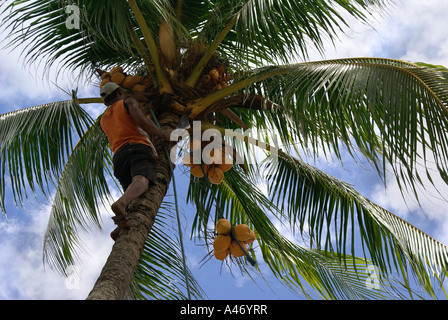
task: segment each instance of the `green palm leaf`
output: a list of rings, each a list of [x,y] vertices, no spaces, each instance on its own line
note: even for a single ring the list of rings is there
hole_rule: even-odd
[[[344,147],[354,156],[360,151],[385,179],[386,165],[391,165],[402,189],[408,188],[417,193],[416,185],[422,181],[417,170],[422,165],[430,178],[430,170],[427,166],[429,155],[433,156],[440,176],[447,182],[448,144],[446,136],[448,129],[448,96],[445,89],[448,82],[448,71],[434,68],[421,67],[415,64],[395,60],[371,58],[354,58],[350,59],[303,63],[276,67],[266,67],[247,74],[247,78],[227,88],[228,92],[236,91],[240,85],[244,86],[248,82],[257,82],[249,92],[263,94],[269,99],[278,103],[282,106],[277,115],[271,114],[265,115],[269,120],[261,120],[260,124],[269,122],[272,129],[279,133],[279,139],[287,150],[295,150],[288,147],[296,143],[304,150],[309,150],[317,156],[320,150],[326,154],[333,154],[341,161],[340,150]],[[211,106],[215,98],[208,97]],[[260,116],[255,116],[255,120],[260,120]]]
[[[268,174],[268,184],[270,188],[270,195],[281,208],[293,228],[297,227],[300,234],[306,234],[310,237],[311,245],[332,252],[336,252],[343,260],[346,254],[356,255],[360,245],[365,255],[377,266],[387,274],[394,271],[401,272],[405,282],[409,282],[407,266],[409,266],[422,284],[426,284],[425,290],[433,296],[435,291],[430,283],[442,284],[436,279],[444,279],[448,272],[448,247],[442,244],[410,224],[368,200],[347,184],[299,160],[284,154],[280,152],[280,157]]]
[[[70,100],[55,102],[19,110],[0,115],[0,209],[5,214],[5,197],[6,189],[12,190],[14,200],[18,206],[23,204],[23,199],[28,197],[27,190],[31,190],[35,195],[40,192],[47,196],[49,195],[49,187],[57,180],[63,169],[65,160],[73,147],[72,138],[74,134],[81,135],[84,129],[91,121],[90,117],[79,105],[76,98]],[[10,178],[10,186],[6,187],[6,181],[8,174]]]
[[[389,1],[301,1],[281,0],[267,1],[247,0],[243,1],[235,0],[222,0],[216,2],[201,32],[201,37],[210,42],[216,39],[219,31],[223,30],[230,20],[234,26],[223,41],[221,49],[229,57],[240,57],[243,62],[248,57],[253,61],[275,62],[281,59],[286,60],[297,55],[306,56],[311,43],[321,51],[323,47],[324,39],[328,38],[334,40],[336,33],[346,26],[342,13],[346,13],[366,22],[367,14],[385,5]]]
[[[216,51],[229,60],[230,66],[235,72],[248,69],[250,65],[263,65],[267,63],[275,64],[281,61],[288,61],[298,56],[307,57],[310,44],[311,42],[319,51],[323,51],[324,39],[328,38],[333,41],[337,31],[342,31],[342,26],[346,25],[343,16],[344,12],[366,22],[366,14],[386,4],[387,1],[338,1],[334,2],[326,1],[298,1],[282,0],[268,1],[246,0],[222,0],[215,3],[197,38],[210,44],[204,55],[187,82],[191,85],[195,84],[208,61]]]
[[[236,66],[248,66],[243,57],[255,64],[263,61],[274,62],[280,59],[286,60],[296,53],[306,56],[308,40],[322,51],[325,38],[335,39],[336,32],[346,26],[343,16],[344,12],[366,22],[368,12],[372,12],[386,5],[388,1],[384,0],[366,1],[305,1],[277,0],[273,1],[239,0],[201,1],[200,6],[196,1],[178,0],[151,0],[138,3],[150,30],[156,39],[159,24],[162,19],[169,21],[174,25],[178,37],[184,36],[188,40],[196,37],[211,42],[228,23],[233,20],[219,50],[234,61]],[[3,29],[10,31],[9,45],[13,47],[26,44],[24,55],[29,63],[42,62],[49,68],[57,63],[69,70],[81,70],[83,74],[91,76],[95,68],[120,64],[126,66],[135,66],[136,61],[140,62],[139,51],[128,30],[138,26],[126,0],[118,0],[113,2],[102,0],[95,1],[79,0],[70,2],[57,0],[47,1],[14,1],[3,5],[3,12],[6,16],[1,25]],[[68,29],[65,23],[68,16],[65,10],[70,3],[80,7],[80,29]]]
[[[166,299],[175,300],[192,298],[195,299],[203,299],[204,294],[202,290],[189,269],[185,270],[181,254],[182,250],[178,233],[176,225],[176,213],[173,205],[165,201],[162,205],[157,215],[156,221],[147,240],[138,265],[134,273],[134,279],[132,287],[133,296],[137,299]],[[171,236],[174,232],[177,236]],[[186,294],[188,290],[190,295]]]
[[[95,123],[87,130],[73,150],[67,161],[57,184],[44,241],[44,262],[64,274],[67,267],[75,264],[76,260],[75,252],[80,240],[78,236],[78,228],[81,227],[88,230],[93,226],[101,228],[100,216],[99,211],[102,205],[108,204],[111,200],[108,177],[111,176],[112,167],[110,151],[108,149],[108,142],[99,125],[100,116]]]
[[[76,69],[80,76],[92,77],[96,68],[106,67],[119,64],[131,68],[142,62],[137,46],[132,40],[130,33],[132,26],[137,26],[127,1],[119,0],[112,2],[103,0],[93,1],[82,0],[69,2],[60,0],[44,1],[13,1],[4,7],[3,13],[6,17],[1,23],[3,29],[10,31],[8,38],[10,48],[26,45],[24,56],[28,64],[39,62],[44,64],[47,70],[57,64],[59,70],[72,71]],[[153,31],[158,31],[158,24],[163,17],[167,17],[167,1],[144,1],[143,6],[146,18]],[[68,29],[65,22],[69,16],[65,10],[68,4],[76,5],[80,10],[80,29]]]
[[[197,211],[192,233],[206,237],[210,232],[206,227],[221,217],[225,217],[234,224],[245,223],[256,231],[258,247],[250,249],[252,258],[256,258],[255,250],[261,251],[264,260],[258,263],[266,263],[276,277],[295,292],[300,291],[305,297],[312,298],[316,292],[320,298],[329,299],[394,299],[401,293],[393,291],[400,288],[405,291],[406,286],[398,285],[391,286],[388,278],[377,278],[380,284],[378,290],[371,290],[365,286],[371,261],[346,255],[342,261],[337,254],[303,247],[285,238],[273,225],[272,220],[283,221],[282,214],[271,201],[256,188],[253,181],[247,181],[247,176],[242,180],[243,173],[239,170],[233,168],[226,177],[225,182],[218,186],[213,186],[209,188],[204,180],[192,179],[189,186],[188,200],[195,204]],[[255,270],[241,266],[241,270],[249,274],[258,270],[257,266]],[[209,222],[210,213],[214,207],[215,219]],[[272,213],[273,217],[268,217],[267,212]]]

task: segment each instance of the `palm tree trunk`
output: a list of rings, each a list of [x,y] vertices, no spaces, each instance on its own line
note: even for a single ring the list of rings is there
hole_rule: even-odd
[[[171,180],[172,174],[169,163],[170,159],[167,157],[163,147],[163,142],[158,139],[153,141],[159,154],[156,179],[156,184],[150,187],[148,191],[132,203],[128,211],[130,228],[122,231],[118,237],[114,245],[103,269],[93,288],[89,294],[86,300],[119,300],[123,299],[132,280],[134,271],[137,265],[146,240],[154,223],[156,215],[167,191]],[[171,113],[165,113],[160,116],[159,122],[162,128],[166,130],[172,130],[178,122],[179,117]],[[169,151],[172,147],[167,145]]]

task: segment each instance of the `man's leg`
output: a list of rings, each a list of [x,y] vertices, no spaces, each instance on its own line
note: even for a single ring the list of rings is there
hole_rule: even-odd
[[[145,177],[141,175],[137,175],[132,178],[132,182],[121,197],[115,202],[111,205],[112,210],[117,216],[122,214],[126,214],[126,208],[128,204],[139,197],[148,190],[149,180]]]
[[[122,149],[126,152],[121,154],[118,150],[118,156],[114,156],[114,174],[119,180],[124,189],[124,193],[117,201],[112,204],[111,208],[115,215],[116,216],[112,218],[118,227],[110,234],[114,240],[121,230],[130,226],[127,224],[126,209],[131,202],[139,197],[149,189],[150,182],[155,181],[156,165],[152,154],[152,150],[149,146],[136,144],[135,145],[131,145],[126,149]]]
[[[127,205],[140,196],[148,190],[149,182],[147,178],[141,175],[137,175],[133,177],[133,178],[131,183],[124,193],[111,207],[116,216],[112,218],[117,226],[117,228],[112,231],[110,235],[114,242],[122,229],[129,227],[127,223],[126,214],[126,209]]]

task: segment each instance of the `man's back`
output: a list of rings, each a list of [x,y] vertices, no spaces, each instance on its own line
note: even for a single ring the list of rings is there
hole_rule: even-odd
[[[100,124],[109,141],[111,149],[114,154],[123,146],[127,143],[137,143],[151,146],[146,136],[141,133],[137,125],[129,113],[125,105],[125,100],[119,100],[108,107],[101,119]]]

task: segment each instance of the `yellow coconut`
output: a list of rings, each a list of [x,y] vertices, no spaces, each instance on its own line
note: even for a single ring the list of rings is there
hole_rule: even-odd
[[[219,73],[217,69],[215,68],[213,68],[209,73],[211,77],[214,81],[217,81],[219,78]]]
[[[219,251],[221,252],[214,251],[213,254],[214,252],[214,257],[218,260],[222,261],[226,259],[230,252],[230,251],[228,248],[227,250]]]
[[[231,230],[231,224],[227,219],[223,218],[222,218],[218,220],[216,226],[216,232],[219,234],[227,235],[230,234]]]
[[[239,244],[234,240],[232,240],[229,248],[230,250],[230,254],[235,257],[240,257],[244,256],[247,251],[247,247],[246,244],[240,242],[240,244]],[[242,246],[243,250],[241,249]],[[241,244],[241,247],[240,246]]]
[[[234,230],[235,237],[238,241],[243,242],[248,241],[251,237],[251,229],[245,224],[241,224],[233,227],[233,232]]]
[[[100,88],[102,88],[103,85],[111,81],[110,79],[106,78],[105,78],[100,82],[99,87]]]
[[[224,65],[219,65],[218,67],[218,71],[221,76],[225,74],[226,73],[226,69]]]
[[[197,151],[201,149],[202,143],[200,140],[195,139],[191,139],[190,142],[190,149],[193,151]]]
[[[104,72],[103,74],[102,72],[101,79],[102,80],[103,80],[107,78],[110,79],[111,76],[109,72]]]
[[[139,75],[134,75],[134,80],[135,84],[144,84],[144,77]]]
[[[213,184],[217,185],[221,183],[224,177],[224,172],[220,168],[216,166],[211,166],[213,167],[210,167],[207,173],[208,180]]]
[[[219,252],[223,251],[228,250],[232,240],[230,236],[228,235],[219,235],[217,236],[216,236],[213,242],[213,247],[215,252]]]
[[[204,85],[205,83],[205,85],[209,83],[211,78],[212,77],[208,74],[207,74],[203,76],[202,81]]]
[[[137,92],[141,92],[145,91],[145,88],[147,88],[143,85],[137,84],[133,86],[132,89],[132,90]]]
[[[224,149],[222,149],[221,152],[221,154],[215,158],[219,161],[215,162],[215,163],[220,165],[221,164],[228,163],[232,163],[232,159],[226,156],[226,153]]]
[[[123,73],[123,68],[121,66],[117,66],[115,67],[110,70],[110,74],[111,76],[116,73]]]
[[[248,240],[244,241],[245,244],[250,244],[254,242],[256,238],[256,235],[254,231],[250,230],[250,236]]]
[[[209,169],[208,165],[204,164],[196,164],[192,167],[191,167],[190,171],[192,175],[198,178],[202,178],[205,176],[204,173],[207,174]]]
[[[127,76],[126,76],[121,85],[124,88],[129,89],[133,87],[136,83],[135,84],[134,76],[129,75]]]
[[[206,155],[207,161],[213,164],[219,165],[224,164],[228,164],[232,165],[233,161],[230,157],[227,156],[225,151],[223,149],[217,148],[213,148],[209,153],[209,155]],[[228,169],[227,166],[223,166],[222,170],[223,169],[226,168],[225,172],[231,169],[231,165]]]
[[[224,173],[230,170],[233,166],[233,164],[221,164],[219,165],[215,165],[219,168],[224,172],[222,173]]]
[[[215,165],[220,168],[223,172],[227,172],[228,171],[232,168],[233,164],[232,163],[228,163],[224,162],[225,163]]]
[[[111,81],[119,85],[123,82],[125,78],[124,74],[120,73],[116,72],[118,73],[111,74]]]
[[[215,147],[211,149],[208,147],[206,152],[204,148],[203,154],[204,162],[211,165],[212,164],[217,164],[222,163],[223,159],[222,153],[221,149],[219,149]]]

